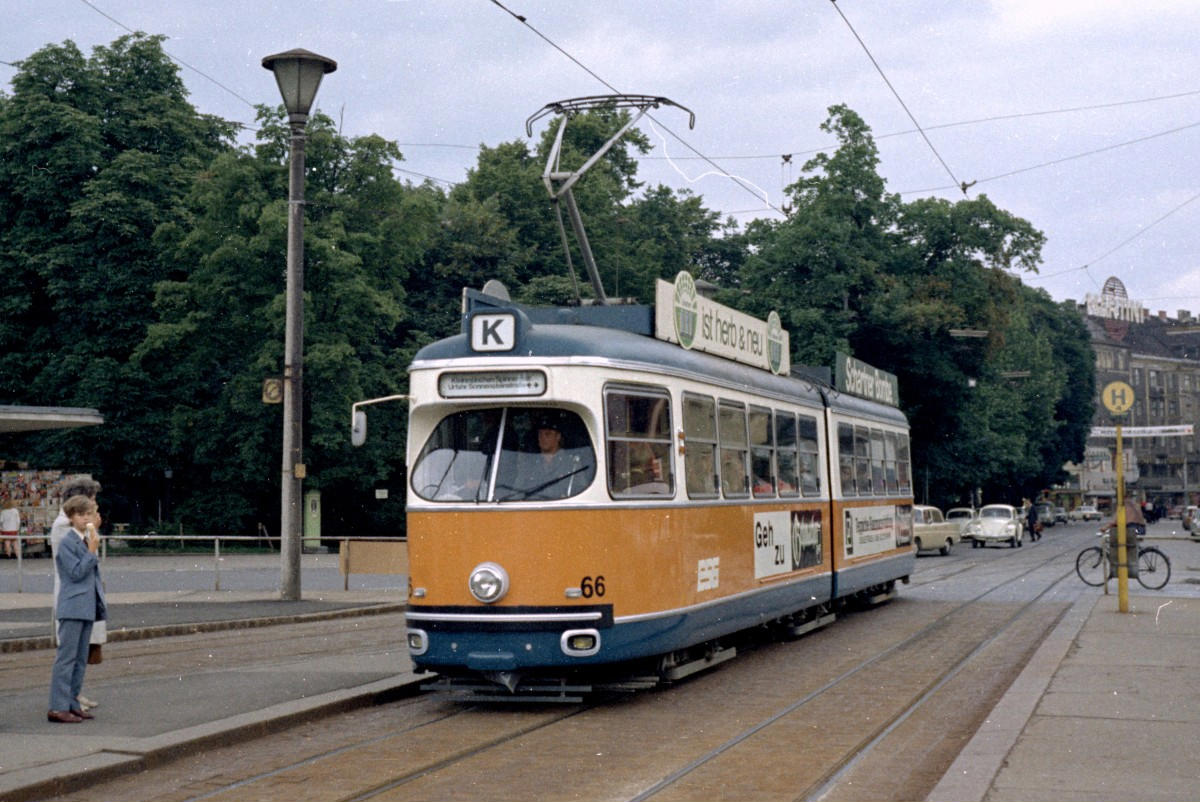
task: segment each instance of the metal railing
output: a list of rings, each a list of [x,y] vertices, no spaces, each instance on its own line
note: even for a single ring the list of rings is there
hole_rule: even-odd
[[[118,534],[120,535],[100,535],[100,559],[102,563],[107,559],[108,553],[109,541],[120,541],[124,543],[135,543],[155,541],[179,542],[181,545],[189,542],[213,543],[214,590],[220,591],[220,576],[221,542],[257,542],[267,541],[277,545],[281,538],[263,535],[139,535]],[[50,551],[49,536],[20,535],[16,536],[17,550],[17,593],[23,592],[24,566],[24,541],[40,541],[45,543],[46,550]]]

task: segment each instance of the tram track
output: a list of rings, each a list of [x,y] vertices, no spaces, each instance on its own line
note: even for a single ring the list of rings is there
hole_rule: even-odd
[[[427,696],[414,698],[393,707],[408,707],[407,716],[428,707],[432,710],[420,721],[367,738],[319,752],[195,795],[180,798],[175,802],[198,802],[222,799],[241,799],[240,792],[300,769],[319,767],[346,756],[361,757],[365,750],[386,750],[395,740],[409,736],[422,737],[426,728],[452,725],[456,720],[471,717],[482,712],[479,707],[450,707],[434,698]],[[358,802],[375,798],[429,774],[446,769],[484,753],[500,744],[552,726],[585,711],[587,706],[572,709],[557,707],[524,724],[491,732],[476,743],[462,745],[456,750],[424,762],[419,762],[399,776],[392,777],[365,789],[357,789],[352,795],[339,797],[340,802]]]
[[[717,748],[703,755],[631,798],[631,802],[644,802],[677,784],[685,777],[726,753],[742,745],[768,728],[890,656],[927,638],[951,618],[962,613],[1006,585],[1021,582],[1074,547],[1054,552],[1020,574],[988,588],[930,622],[919,631],[828,681],[817,689],[740,733]],[[925,687],[912,703],[886,721],[858,748],[847,754],[844,760],[829,768],[825,775],[793,798],[808,800],[820,800],[835,786],[838,780],[869,754],[900,724],[914,713],[983,651],[1047,596],[1064,580],[1073,575],[1073,570],[1066,570],[1036,596],[1028,601],[970,651]],[[1065,608],[1054,617],[1053,627],[1065,612]]]
[[[1007,559],[970,559],[978,575],[952,574],[962,588],[990,578],[965,599],[926,601],[906,596],[865,614],[851,613],[833,627],[789,643],[765,643],[724,667],[660,691],[649,691],[606,704],[562,706],[466,706],[430,693],[327,719],[262,742],[258,761],[243,757],[240,769],[176,767],[180,785],[171,793],[158,792],[144,798],[175,802],[276,798],[283,788],[305,788],[312,798],[350,800],[458,799],[489,798],[534,800],[562,797],[563,788],[553,786],[556,766],[576,776],[575,796],[663,802],[713,796],[713,788],[749,786],[774,756],[812,753],[810,764],[778,773],[771,785],[745,797],[828,800],[847,798],[844,783],[896,752],[897,738],[917,725],[952,687],[986,680],[992,684],[980,691],[977,717],[955,725],[968,737],[1010,682],[980,657],[1003,653],[1017,668],[1062,614],[1036,616],[1073,572],[1061,560],[1078,546],[1046,542],[1017,566]],[[908,798],[926,786],[912,784],[897,796],[872,798]],[[114,795],[95,798],[137,798],[114,785]],[[222,763],[217,753],[188,760]],[[1021,601],[1013,601],[1013,589],[1027,589]],[[926,672],[918,684],[906,678]],[[1064,569],[1046,575],[1057,562]],[[942,574],[932,582],[952,581]]]

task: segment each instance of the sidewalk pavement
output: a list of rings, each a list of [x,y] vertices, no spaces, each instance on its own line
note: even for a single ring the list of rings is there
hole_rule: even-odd
[[[996,802],[1001,800],[1110,802],[1125,799],[1182,801],[1200,799],[1200,627],[1200,543],[1164,523],[1148,541],[1166,551],[1172,562],[1172,581],[1160,591],[1147,591],[1130,579],[1130,613],[1120,613],[1115,579],[1107,596],[1098,589],[1081,594],[1043,643],[929,796],[927,802]]]
[[[1117,596],[1086,589],[1060,621],[929,796],[931,802],[978,800],[1192,800],[1200,798],[1200,774],[1195,751],[1200,739],[1200,543],[1171,535],[1172,583],[1154,594],[1131,582],[1129,615],[1117,612]],[[107,731],[114,723],[101,715],[84,730],[44,722],[45,684],[0,696],[5,700],[0,722],[0,800],[35,800],[150,765],[186,751],[272,731],[324,715],[377,703],[406,694],[421,678],[402,655],[403,669],[397,674],[397,654],[363,655],[349,662],[340,654],[307,661],[281,680],[279,670],[214,670],[189,687],[189,705],[179,706],[171,689],[138,686],[139,719],[155,724]],[[142,623],[108,633],[111,641],[399,610],[395,593],[350,591],[283,603],[266,593],[119,594],[109,601],[121,611],[120,620]],[[0,594],[0,652],[42,647],[28,628],[48,626],[49,610],[31,603],[30,594]],[[105,710],[121,708],[116,688],[108,687]]]
[[[265,660],[259,664],[216,667],[191,676],[124,679],[88,688],[104,702],[95,720],[78,726],[47,723],[45,716],[50,661],[48,594],[0,594],[0,660],[29,660],[21,652],[44,649],[45,665],[28,687],[0,691],[0,800],[36,800],[66,792],[106,778],[139,770],[187,752],[266,734],[313,719],[402,697],[428,676],[414,674],[406,652],[393,649],[332,653],[301,660]],[[126,624],[108,631],[109,643],[160,637],[397,612],[405,608],[397,591],[348,591],[305,593],[301,601],[280,601],[276,592],[224,591],[149,592],[108,594],[112,619]]]

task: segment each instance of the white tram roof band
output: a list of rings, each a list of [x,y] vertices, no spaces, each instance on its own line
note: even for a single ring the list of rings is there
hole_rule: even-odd
[[[777,376],[769,372],[623,330],[583,325],[542,324],[530,326],[527,322],[521,327],[515,349],[503,354],[482,354],[471,349],[469,334],[458,334],[427,345],[416,354],[409,370],[456,367],[465,369],[474,366],[502,369],[507,360],[512,360],[512,368],[528,367],[531,359],[544,366],[589,364],[648,369],[660,374],[692,378],[713,384],[748,389],[793,401],[807,399],[812,405],[905,425],[907,421],[900,410],[823,387],[805,377]]]

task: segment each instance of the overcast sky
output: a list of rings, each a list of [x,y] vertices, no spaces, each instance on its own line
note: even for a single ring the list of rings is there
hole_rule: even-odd
[[[86,54],[132,29],[164,35],[198,110],[232,120],[253,123],[252,104],[280,102],[272,76],[259,65],[263,56],[300,46],[334,59],[339,68],[322,83],[316,103],[351,135],[376,133],[401,144],[407,178],[460,182],[474,163],[476,146],[525,138],[524,121],[550,101],[614,91],[666,96],[696,113],[695,129],[688,131],[686,113],[664,107],[653,116],[746,186],[720,175],[670,135],[642,126],[658,147],[641,162],[642,179],[700,193],[708,206],[740,220],[777,216],[782,187],[800,176],[800,164],[832,141],[818,129],[831,105],[845,103],[861,115],[877,136],[887,188],[909,200],[924,196],[962,199],[956,183],[976,181],[969,191],[1029,221],[1048,236],[1039,273],[1022,279],[1060,300],[1097,292],[1113,274],[1152,312],[1200,311],[1200,112],[1200,4],[1192,0],[862,0],[726,0],[565,1],[497,0],[238,0],[1,0],[0,62],[16,62],[46,44],[73,40]],[[0,63],[0,84],[7,92],[14,67]],[[915,131],[905,106],[924,130],[933,148]],[[549,122],[535,124],[535,139]]]

